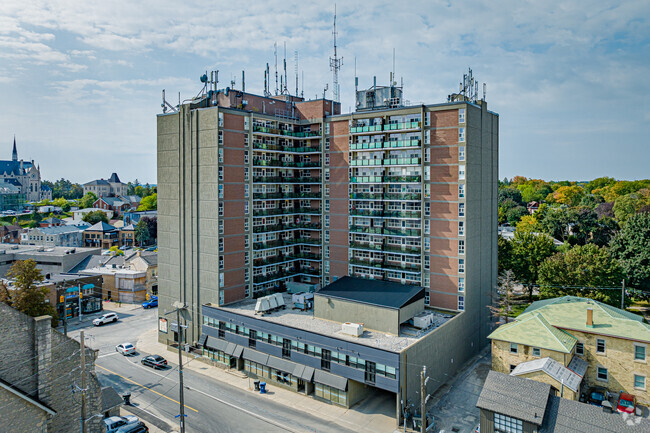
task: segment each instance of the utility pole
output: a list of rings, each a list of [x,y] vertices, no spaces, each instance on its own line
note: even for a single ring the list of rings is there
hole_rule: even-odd
[[[79,305],[78,303],[79,309],[79,323],[81,323],[82,319],[82,288],[80,283],[79,286]]]
[[[179,391],[180,413],[180,433],[185,433],[184,416],[184,396],[182,360],[182,349],[181,349],[183,338],[183,331],[181,327],[180,320],[180,308],[176,309],[177,322],[178,338],[179,372]]]
[[[80,418],[81,428],[81,433],[85,433],[86,431],[85,427],[86,409],[86,376],[85,372],[86,368],[85,357],[85,347],[84,332],[82,329],[80,332],[81,362],[81,414]]]
[[[428,402],[429,397],[426,392],[426,384],[429,378],[426,375],[426,366],[423,366],[421,373],[421,387],[420,391],[421,401],[421,433],[425,433],[427,429],[426,406],[427,400]]]
[[[625,310],[625,304],[624,306],[625,300],[625,281],[623,278],[622,283],[621,302],[621,309],[624,310]]]

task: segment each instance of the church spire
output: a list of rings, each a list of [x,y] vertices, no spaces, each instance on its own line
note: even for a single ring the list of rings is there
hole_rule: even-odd
[[[13,161],[17,162],[18,160],[16,144],[15,134],[14,136],[13,148],[12,157],[12,161]]]

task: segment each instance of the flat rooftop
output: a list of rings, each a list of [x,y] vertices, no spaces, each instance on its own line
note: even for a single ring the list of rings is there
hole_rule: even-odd
[[[37,256],[61,256],[91,252],[99,252],[100,248],[69,247],[61,247],[55,246],[49,247],[45,247],[37,245],[28,245],[4,243],[0,243],[0,254],[27,254]]]
[[[315,294],[340,299],[346,300],[387,308],[398,309],[425,297],[424,292],[424,288],[417,286],[406,285],[395,282],[378,280],[374,280],[345,276],[318,290]]]
[[[313,310],[305,311],[297,309],[292,309],[293,304],[291,294],[282,293],[287,308],[261,314],[255,314],[256,299],[248,299],[224,306],[217,306],[209,303],[204,306],[230,312],[236,314],[246,316],[264,321],[307,331],[330,337],[365,345],[376,348],[393,352],[399,352],[416,342],[436,329],[453,317],[453,313],[445,313],[429,309],[425,311],[434,315],[433,325],[423,331],[407,325],[400,325],[400,334],[396,336],[377,331],[365,329],[360,337],[349,335],[341,332],[341,323],[335,322],[314,317]]]

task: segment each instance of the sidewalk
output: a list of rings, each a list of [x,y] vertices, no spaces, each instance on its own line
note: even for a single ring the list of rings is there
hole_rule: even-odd
[[[272,399],[277,403],[311,414],[316,414],[326,422],[332,423],[362,433],[392,433],[398,431],[393,417],[379,413],[366,413],[363,408],[364,401],[350,409],[345,408],[315,400],[314,398],[283,389],[279,387],[273,387],[273,395],[256,393],[248,386],[253,384],[241,371],[230,371],[204,363],[197,359],[194,359],[195,355],[184,353],[184,370],[190,370],[211,377],[216,380],[250,392],[254,396],[261,399]],[[165,345],[157,341],[157,329],[153,329],[141,335],[136,343],[136,347],[144,352],[155,354],[160,354],[171,360],[176,360],[177,352],[168,351]]]

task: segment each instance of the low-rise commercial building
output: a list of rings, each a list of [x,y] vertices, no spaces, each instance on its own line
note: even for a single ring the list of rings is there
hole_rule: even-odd
[[[49,247],[24,245],[10,244],[0,244],[0,276],[5,276],[13,264],[17,261],[22,261],[30,259],[34,260],[44,276],[47,278],[51,275],[64,273],[73,268],[89,256],[101,254],[101,250],[96,248],[62,247]]]
[[[25,231],[21,237],[21,244],[28,245],[37,245],[49,247],[55,246],[64,247],[81,247],[83,243],[83,229],[72,225],[59,225],[55,226],[43,226]]]
[[[565,368],[582,376],[582,390],[594,386],[603,386],[611,392],[625,391],[636,396],[641,403],[650,403],[647,382],[650,371],[647,354],[650,343],[650,327],[641,316],[590,299],[570,296],[533,302],[514,322],[500,326],[488,337],[492,342],[492,369],[503,373],[520,374],[551,384],[554,388],[559,389],[558,377],[566,377]],[[536,360],[547,358],[556,361],[557,365],[549,362],[546,372]],[[568,398],[576,398],[581,393],[580,389],[568,394]],[[556,367],[555,379],[549,369],[551,365]]]

